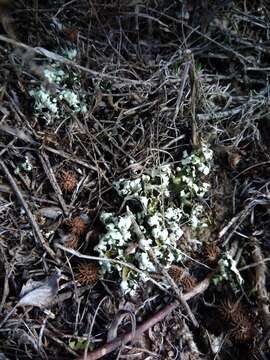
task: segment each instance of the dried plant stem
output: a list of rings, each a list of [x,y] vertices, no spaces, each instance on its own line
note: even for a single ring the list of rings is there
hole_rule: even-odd
[[[226,246],[230,240],[234,233],[247,217],[253,208],[256,204],[253,200],[250,203],[246,205],[244,209],[238,213],[235,217],[233,217],[230,221],[219,233],[219,240],[223,240],[222,241],[223,246]],[[225,239],[225,235],[227,234],[228,232],[228,234]]]
[[[69,212],[68,211],[67,206],[63,198],[62,193],[62,192],[59,186],[52,168],[48,157],[45,153],[42,153],[39,157],[42,164],[44,170],[55,192],[59,202],[63,210],[65,215],[68,216]]]
[[[254,248],[252,255],[253,259],[257,264],[256,269],[255,267],[256,287],[257,293],[260,311],[261,313],[262,323],[265,331],[270,327],[270,314],[269,307],[268,303],[269,295],[266,288],[266,277],[267,267],[264,261],[263,262],[264,258],[260,247],[256,238],[251,238]]]
[[[85,255],[73,249],[68,248],[60,244],[57,244],[57,247],[67,252],[68,253],[73,255],[79,258],[91,260],[96,261],[101,261],[110,262],[121,265],[130,269],[138,273],[149,276],[149,281],[150,281],[163,291],[167,292],[167,290],[151,277],[151,275],[139,269],[133,265],[122,261],[108,258],[105,258],[94,256]]]
[[[190,353],[190,357],[192,360],[192,354],[198,354],[200,353],[198,348],[195,342],[193,334],[189,327],[185,321],[183,321],[181,334],[179,334],[179,337],[183,339],[187,344],[188,349],[188,353]],[[199,357],[198,360],[200,359]],[[196,360],[196,357],[195,358]]]
[[[0,126],[0,131],[2,131],[7,134],[14,136],[15,138],[11,143],[0,152],[0,155],[4,155],[2,154],[9,148],[7,147],[12,145],[12,144],[17,138],[21,140],[34,146],[36,147],[30,148],[28,149],[36,152],[40,150],[35,149],[39,144],[37,141],[33,140],[31,136],[27,133],[22,130],[15,127],[11,127],[8,125],[1,123]],[[44,144],[43,149],[51,153],[59,156],[86,168],[93,171],[98,172],[98,169],[93,166],[87,162],[77,158],[73,155],[66,152],[62,150],[56,149],[46,145],[45,146]]]
[[[185,65],[183,72],[183,75],[181,79],[181,84],[178,95],[175,112],[173,118],[173,122],[174,124],[176,120],[179,113],[182,102],[183,95],[184,91],[188,77],[189,70],[190,66],[190,62],[187,62]]]
[[[176,297],[179,301],[186,311],[190,319],[195,327],[198,327],[199,325],[187,302],[184,298],[182,292],[177,285],[170,275],[168,273],[166,269],[160,264],[151,248],[150,250],[149,248],[148,252],[150,256],[153,260],[156,265],[169,284],[170,284],[176,295]]]
[[[7,321],[14,313],[17,309],[19,305],[20,307],[19,301],[6,315],[2,321],[0,323],[0,330]]]
[[[58,260],[54,252],[49,246],[45,240],[35,219],[19,188],[16,183],[5,164],[3,160],[0,160],[0,165],[2,168],[12,188],[18,199],[25,211],[31,225],[32,226],[36,241],[38,247],[42,247],[58,264],[59,262],[59,258]]]
[[[10,274],[10,270],[9,268],[10,266],[6,256],[2,247],[1,245],[0,250],[1,255],[5,262],[4,266],[5,270],[5,276],[2,293],[2,298],[0,304],[0,313],[2,313],[3,308],[9,293],[9,283],[8,279]]]
[[[143,83],[143,81],[124,78],[117,76],[110,75],[92,70],[86,67],[80,65],[75,62],[64,57],[56,53],[41,47],[32,47],[21,42],[15,40],[3,35],[0,35],[0,41],[13,45],[13,46],[26,51],[35,54],[44,56],[50,59],[58,62],[64,64],[77,68],[79,70],[101,79],[113,80],[122,81],[129,84],[139,85]]]
[[[199,92],[199,83],[196,76],[196,72],[195,67],[194,58],[192,54],[189,54],[189,55],[191,59],[191,64],[189,70],[189,74],[191,85],[191,108],[192,128],[192,142],[193,146],[197,146],[199,144],[198,133],[197,125],[196,120],[196,109],[198,100],[200,95]]]
[[[230,110],[213,113],[201,114],[197,114],[196,116],[199,121],[209,121],[215,119],[213,120],[218,120],[226,118],[229,118],[244,111],[246,108],[247,107],[246,104],[240,106]]]
[[[142,324],[138,326],[135,332],[131,331],[102,346],[94,351],[88,354],[87,357],[81,357],[76,360],[95,360],[101,358],[115,350],[119,347],[129,342],[142,335],[146,331],[152,327],[157,323],[161,321],[167,316],[174,310],[179,307],[179,302],[172,302],[156,313]],[[182,295],[184,300],[187,301],[199,294],[203,293],[208,287],[210,283],[211,278],[214,274],[210,274],[210,275],[188,293]]]

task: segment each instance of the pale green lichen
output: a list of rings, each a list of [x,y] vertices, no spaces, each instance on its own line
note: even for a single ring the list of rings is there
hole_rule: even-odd
[[[76,94],[72,91],[67,89],[68,90],[63,90],[59,95],[59,100],[60,100],[64,99],[68,104],[70,107],[75,109],[75,110],[79,109],[80,101],[78,95]]]
[[[215,285],[217,285],[225,280],[225,281],[229,282],[233,290],[236,292],[240,287],[243,284],[244,280],[241,275],[237,267],[237,262],[234,260],[229,251],[225,251],[223,255],[218,264],[218,271],[215,275],[212,280]]]
[[[29,93],[35,100],[35,105],[34,107],[37,113],[38,112],[48,111],[53,114],[57,114],[58,112],[57,98],[53,98],[42,86],[40,89],[31,90]]]
[[[47,67],[44,69],[43,74],[48,83],[33,87],[28,93],[35,99],[34,109],[37,116],[42,115],[48,124],[59,118],[64,113],[64,109],[68,106],[71,112],[84,113],[88,110],[87,109],[84,93],[73,90],[75,87],[81,89],[82,87],[80,83],[78,75],[75,71],[66,68],[60,63],[51,60]],[[71,60],[76,59],[77,53],[76,49],[69,49],[62,54]],[[53,85],[54,87],[53,91],[49,88],[48,84]]]
[[[210,172],[213,153],[204,143],[199,150],[192,152],[189,156],[185,151],[181,162],[181,166],[176,169],[169,165],[165,165],[155,168],[136,179],[120,179],[113,184],[116,191],[125,201],[139,201],[141,209],[137,211],[129,211],[123,215],[118,215],[114,213],[103,212],[100,217],[106,231],[100,238],[99,242],[95,249],[101,257],[107,257],[131,263],[145,272],[144,281],[148,278],[148,274],[157,270],[155,265],[149,257],[148,251],[150,247],[159,262],[166,268],[173,264],[183,261],[183,256],[178,247],[184,232],[181,224],[185,224],[196,230],[208,226],[208,220],[205,216],[205,208],[201,200],[208,192],[210,185],[207,181],[206,175]],[[121,279],[121,288],[124,292],[133,295],[142,276],[120,265],[107,262],[100,262],[104,273],[117,269]],[[132,217],[137,221],[144,238],[139,240],[132,226]],[[193,239],[194,244],[200,243],[200,240]]]
[[[30,160],[27,155],[26,157],[25,155],[25,159],[19,166],[18,165],[14,171],[15,174],[19,174],[21,171],[30,172],[31,172],[33,168]]]
[[[51,66],[53,67],[47,68],[45,69],[43,73],[44,77],[48,80],[49,83],[54,83],[60,85],[67,77],[67,76],[64,71],[60,68],[58,68],[54,65]]]
[[[71,49],[73,48],[66,50],[64,55],[69,59],[71,60],[75,60],[77,56],[77,50],[75,48]]]

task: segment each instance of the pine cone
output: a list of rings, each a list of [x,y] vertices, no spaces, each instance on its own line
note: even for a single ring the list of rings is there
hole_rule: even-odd
[[[180,283],[184,273],[184,269],[176,265],[172,265],[168,270],[168,274],[169,274],[176,284],[178,284]]]
[[[61,189],[65,192],[72,192],[75,188],[77,184],[77,180],[75,176],[75,175],[70,172],[63,172],[60,177],[59,182]]]
[[[78,236],[77,236],[74,234],[70,234],[65,242],[65,245],[70,248],[74,249],[78,248],[78,244],[79,240]]]
[[[181,279],[181,284],[183,288],[184,292],[188,292],[192,290],[197,284],[197,281],[193,276],[189,275],[188,276],[184,276],[182,280]]]
[[[220,254],[220,248],[214,243],[209,243],[208,245],[207,243],[204,249],[203,254],[205,258],[206,263],[210,265],[214,265],[217,264]]]
[[[84,233],[86,229],[86,225],[84,221],[78,216],[69,221],[69,224],[70,230],[73,235],[80,236]]]
[[[234,325],[232,329],[231,336],[232,340],[239,343],[243,343],[249,341],[252,337],[252,324],[247,315],[242,312],[239,312],[235,314],[235,319],[234,317],[233,325]]]
[[[242,343],[246,342],[250,340],[252,336],[252,324],[248,316],[245,311],[244,307],[243,307],[238,303],[234,303],[231,299],[227,298],[222,303],[219,308],[222,318],[228,322],[231,329],[230,337],[233,342],[238,343]]]
[[[168,269],[168,273],[174,281],[177,284],[181,285],[184,291],[187,292],[194,288],[195,287],[197,283],[196,279],[192,276],[188,274],[186,274],[184,269],[178,266],[174,265],[173,265]]]
[[[234,303],[231,299],[228,298],[224,300],[219,307],[219,311],[223,319],[229,322],[232,322],[239,311],[241,311],[240,308],[239,304]]]
[[[80,264],[78,268],[78,271],[75,277],[76,280],[80,283],[86,285],[90,285],[94,284],[97,280],[98,268],[94,263],[86,263],[84,264]]]

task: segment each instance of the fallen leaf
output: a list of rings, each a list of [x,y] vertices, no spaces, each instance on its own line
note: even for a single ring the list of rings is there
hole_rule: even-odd
[[[36,351],[38,351],[39,347],[38,348],[38,343],[37,338],[36,340],[34,336],[30,336],[25,330],[21,329],[17,329],[15,332],[14,336],[18,339],[18,344],[21,345],[29,345]]]
[[[1,193],[5,193],[9,194],[12,193],[12,189],[9,185],[1,184],[0,185],[0,191]]]
[[[1,352],[0,353],[0,360],[9,360],[9,358],[7,358],[5,354]]]
[[[67,28],[63,30],[65,31],[64,32],[66,36],[71,42],[75,42],[77,40],[78,34],[79,33],[78,29],[72,28]]]
[[[46,218],[52,219],[54,220],[61,215],[62,215],[63,212],[62,211],[59,207],[44,207],[38,210],[38,214]]]
[[[136,319],[134,314],[132,311],[126,310],[123,309],[123,310],[118,311],[108,330],[107,338],[107,342],[113,341],[117,336],[118,329],[121,323],[126,316],[129,316],[131,321],[132,331],[135,331],[136,327]]]
[[[1,124],[0,127],[0,131],[2,131],[13,136],[15,136],[19,138],[21,140],[31,144],[36,145],[38,144],[26,130],[27,129],[22,130],[22,129],[15,128],[5,124]]]
[[[238,165],[242,158],[241,154],[238,152],[234,152],[230,154],[229,153],[228,160],[229,164],[232,169],[235,169]]]
[[[21,306],[35,306],[41,308],[46,308],[51,305],[54,298],[57,294],[59,287],[59,279],[61,275],[60,271],[58,269],[50,276],[41,281],[35,281],[31,279],[27,281],[27,282],[22,288],[20,295],[20,299],[18,305]]]

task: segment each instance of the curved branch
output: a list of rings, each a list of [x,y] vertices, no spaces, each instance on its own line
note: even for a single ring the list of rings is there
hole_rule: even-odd
[[[179,306],[179,302],[172,302],[156,313],[154,315],[137,327],[136,332],[132,331],[122,335],[118,337],[114,340],[103,345],[90,353],[86,357],[82,356],[76,360],[94,360],[99,359],[115,350],[119,347],[129,342],[142,335],[146,331],[152,327],[157,323],[161,321],[169,314]],[[203,293],[209,286],[213,273],[211,273],[208,277],[195,287],[189,292],[185,294],[183,294],[183,298],[187,301],[199,294]]]

